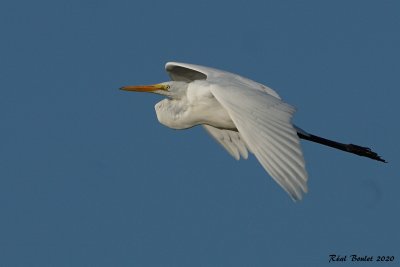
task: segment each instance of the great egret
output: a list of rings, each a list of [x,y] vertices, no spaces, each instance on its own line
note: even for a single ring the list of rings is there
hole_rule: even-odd
[[[165,67],[172,81],[152,85],[140,86],[125,86],[120,89],[128,91],[149,92],[166,96],[167,98],[156,104],[155,109],[159,122],[172,129],[185,129],[201,124],[237,161],[241,158],[247,159],[248,151],[252,152],[272,178],[290,195],[293,200],[301,200],[303,192],[307,193],[307,181],[308,177],[302,152],[299,142],[299,138],[315,142],[379,161],[386,162],[368,148],[350,144],[343,144],[313,135],[292,124],[291,120],[296,108],[282,101],[279,95],[269,87],[232,73],[208,67],[184,63],[168,62]]]

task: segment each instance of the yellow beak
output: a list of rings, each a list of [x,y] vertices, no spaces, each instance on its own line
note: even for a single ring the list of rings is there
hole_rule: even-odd
[[[146,92],[152,92],[160,90],[167,90],[168,88],[168,86],[160,84],[156,84],[152,85],[147,85],[129,86],[124,86],[119,89],[127,91]]]

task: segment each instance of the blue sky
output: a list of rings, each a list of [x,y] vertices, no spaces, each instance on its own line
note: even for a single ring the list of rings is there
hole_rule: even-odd
[[[400,5],[398,1],[155,1],[6,1],[0,5],[0,121],[1,152],[0,157],[0,266],[328,266],[329,254],[351,255],[394,256],[399,261],[399,174],[398,113],[400,57]],[[302,143],[309,174],[309,192],[302,202],[295,204],[264,171],[254,157],[237,163],[199,127],[183,131],[170,130],[157,122],[153,107],[161,98],[155,95],[127,93],[117,90],[121,85],[154,83],[169,80],[163,68],[166,61],[179,61],[216,67],[238,73],[274,88],[284,100],[298,108],[293,122],[312,133],[340,141],[370,146],[390,162],[385,164],[305,142]]]

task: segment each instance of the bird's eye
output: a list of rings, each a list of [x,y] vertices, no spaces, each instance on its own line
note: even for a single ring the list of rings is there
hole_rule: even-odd
[[[167,90],[170,89],[170,85],[166,85],[166,88]]]

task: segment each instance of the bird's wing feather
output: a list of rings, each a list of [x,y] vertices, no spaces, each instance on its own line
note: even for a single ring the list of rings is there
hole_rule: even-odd
[[[185,63],[171,62],[166,63],[165,68],[172,80],[176,81],[180,81],[191,82],[195,80],[217,81],[221,79],[229,80],[238,84],[258,90],[262,91],[268,94],[280,99],[280,96],[272,89],[264,85],[241,76],[236,74],[214,68],[191,64]]]
[[[295,129],[291,122],[291,118],[295,111],[293,107],[272,96],[258,90],[233,84],[219,85],[221,84],[212,84],[211,91],[214,96],[228,112],[250,151],[253,152],[261,164],[271,176],[294,200],[298,200],[302,198],[302,193],[307,191],[307,173],[305,169],[305,165],[297,134]]]
[[[238,132],[229,130],[224,130],[220,129],[207,125],[202,125],[208,133],[227,150],[229,154],[237,160],[241,157],[247,160],[248,156],[248,152],[247,147],[244,141]]]

